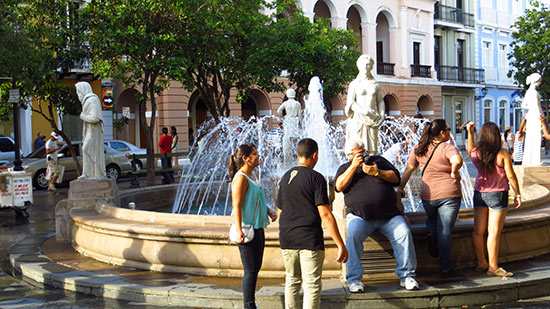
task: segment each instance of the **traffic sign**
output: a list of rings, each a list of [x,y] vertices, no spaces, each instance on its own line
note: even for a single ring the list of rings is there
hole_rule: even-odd
[[[19,89],[10,89],[9,92],[9,96],[8,103],[19,103],[20,94]]]

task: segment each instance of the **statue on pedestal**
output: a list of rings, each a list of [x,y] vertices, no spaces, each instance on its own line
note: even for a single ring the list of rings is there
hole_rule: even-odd
[[[527,77],[526,82],[529,87],[525,94],[522,104],[522,108],[528,112],[525,117],[526,121],[526,131],[524,139],[524,151],[522,165],[525,166],[537,166],[542,164],[540,147],[542,135],[541,132],[542,127],[541,126],[540,116],[542,116],[540,104],[540,96],[536,89],[542,82],[542,76],[538,73],[533,73]]]
[[[277,110],[277,114],[283,118],[283,151],[285,164],[289,164],[292,162],[294,153],[293,148],[300,136],[300,124],[302,116],[302,108],[300,102],[295,100],[296,93],[294,89],[287,89],[286,94],[288,100],[284,101],[281,106]]]
[[[359,72],[358,76],[349,85],[345,110],[345,114],[348,118],[346,134],[346,140],[355,139],[360,139],[365,144],[365,148],[370,156],[378,153],[378,133],[380,125],[383,123],[385,116],[385,107],[380,86],[375,80],[371,72],[374,66],[374,60],[371,56],[364,54],[358,58],[357,65]]]
[[[106,173],[103,132],[103,119],[101,105],[99,98],[93,92],[89,83],[85,82],[78,82],[76,85],[76,90],[79,99],[82,105],[82,110],[80,117],[83,121],[82,151],[83,161],[83,171],[79,179],[106,179]]]

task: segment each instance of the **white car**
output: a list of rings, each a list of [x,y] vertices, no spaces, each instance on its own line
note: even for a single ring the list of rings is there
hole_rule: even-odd
[[[109,141],[104,141],[104,144],[122,153],[124,153],[130,162],[132,161],[131,154],[137,154],[139,155],[148,153],[145,148],[140,148],[126,141],[120,140],[111,140]],[[136,159],[136,169],[141,170],[146,164],[146,159]]]

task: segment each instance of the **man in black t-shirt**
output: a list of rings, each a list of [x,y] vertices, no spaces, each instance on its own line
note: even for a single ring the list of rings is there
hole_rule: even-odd
[[[362,282],[363,268],[361,264],[361,257],[363,253],[363,241],[377,229],[388,238],[392,245],[397,264],[395,272],[401,280],[400,285],[408,290],[418,289],[418,284],[415,279],[416,275],[416,261],[415,250],[411,232],[403,216],[397,207],[397,200],[394,188],[400,184],[400,174],[396,168],[382,156],[371,156],[363,163],[364,144],[358,140],[351,140],[346,143],[345,151],[351,161],[339,167],[336,176],[335,188],[337,192],[343,192],[346,206],[348,235],[346,243],[350,256],[346,264],[347,268],[346,278],[351,293],[364,292],[364,286]]]
[[[280,182],[277,200],[277,206],[280,210],[279,224],[280,230],[279,238],[285,265],[286,274],[285,287],[285,308],[299,308],[298,301],[299,291],[303,281],[304,296],[303,309],[320,308],[320,303],[322,266],[325,255],[322,222],[326,225],[330,234],[338,248],[338,255],[337,260],[342,263],[347,261],[348,253],[339,232],[334,218],[330,209],[326,181],[321,174],[313,170],[318,160],[318,146],[314,140],[307,138],[300,141],[297,146],[298,164],[285,173]]]

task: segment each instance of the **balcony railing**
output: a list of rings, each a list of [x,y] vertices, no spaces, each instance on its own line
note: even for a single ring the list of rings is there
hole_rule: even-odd
[[[424,77],[431,78],[431,66],[422,65],[412,64],[411,67],[411,77]]]
[[[441,65],[436,67],[436,70],[438,74],[438,80],[447,81],[452,81],[468,83],[473,83],[477,84],[485,82],[483,69],[478,69],[462,67],[446,66]]]
[[[463,12],[463,9],[461,9],[454,7],[439,4],[439,2],[435,3],[435,8],[434,19],[439,20],[451,22],[458,23],[462,24],[466,26],[473,27],[475,26],[475,20],[473,14]]]
[[[393,63],[388,63],[378,62],[377,65],[377,74],[380,75],[389,75],[394,76],[394,68],[395,64]]]

